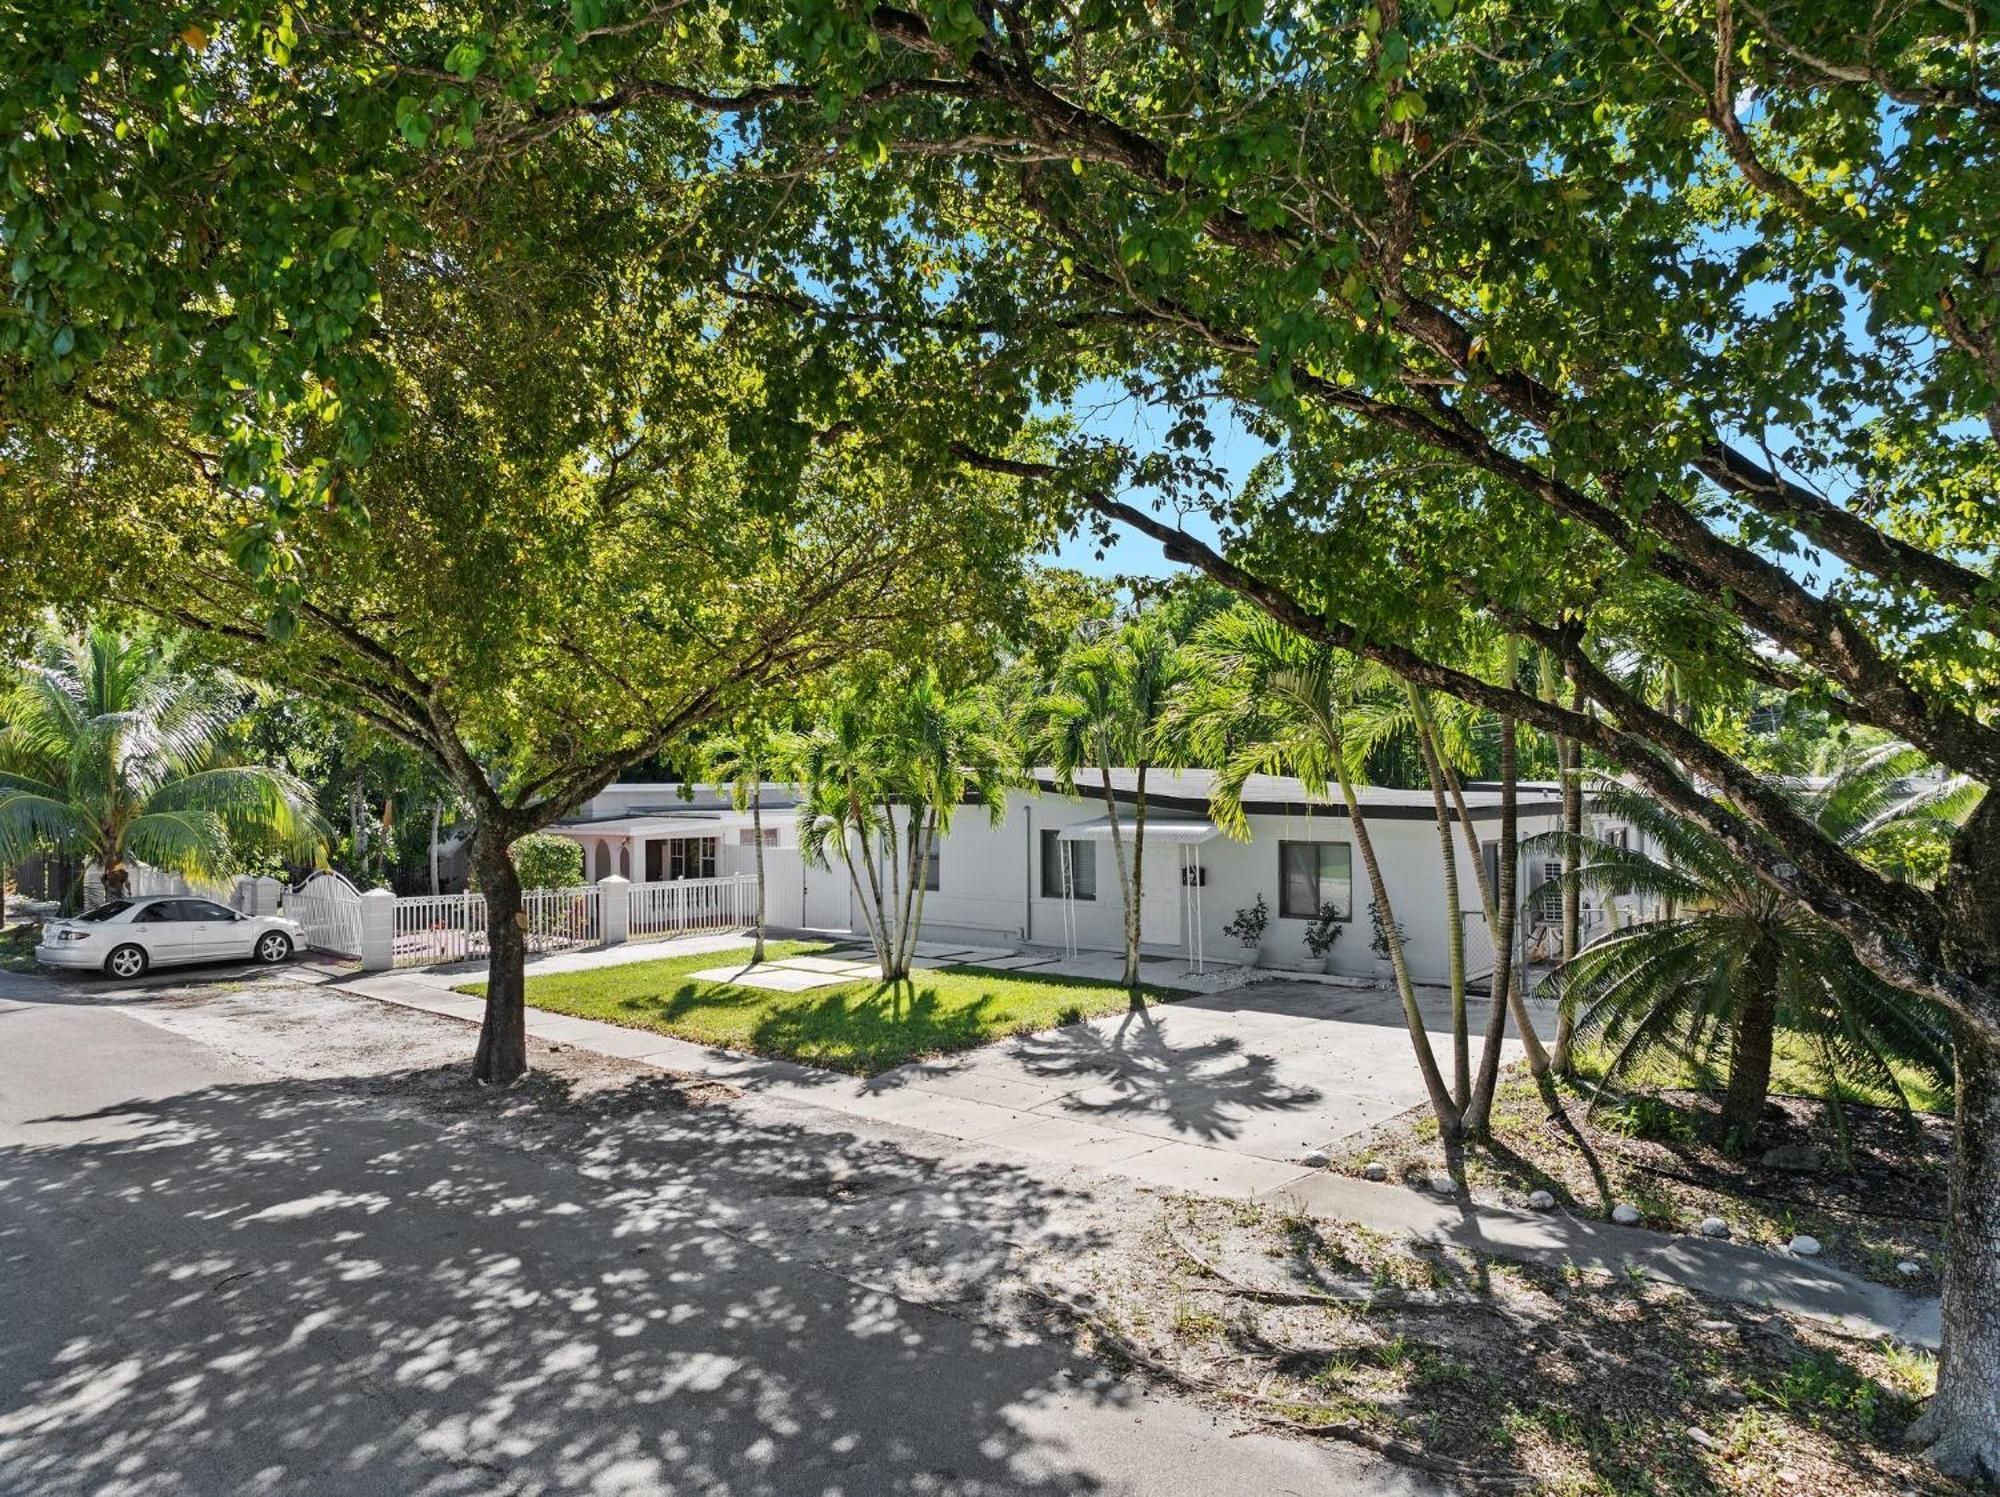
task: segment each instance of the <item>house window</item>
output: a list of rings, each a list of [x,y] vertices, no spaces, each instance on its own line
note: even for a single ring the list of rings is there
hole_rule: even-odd
[[[1542,866],[1543,884],[1541,895],[1541,918],[1543,922],[1552,925],[1559,924],[1563,919],[1561,882],[1562,866],[1561,861],[1545,861]]]
[[[926,861],[924,888],[926,892],[936,892],[940,889],[941,879],[941,844],[934,839],[928,851]]]
[[[695,879],[708,879],[716,877],[716,858],[717,838],[689,838],[670,841],[667,845],[666,878],[670,880]]]
[[[755,847],[759,841],[756,828],[740,828],[738,834],[738,846]],[[770,847],[779,846],[779,827],[763,827],[761,838],[763,845]]]
[[[1351,848],[1344,842],[1280,841],[1280,914],[1282,918],[1315,919],[1324,905],[1333,904],[1341,920],[1352,920]]]
[[[1041,893],[1044,898],[1060,898],[1064,896],[1063,847],[1058,830],[1045,830],[1040,833],[1041,865]],[[1095,899],[1095,845],[1088,842],[1072,842],[1068,845],[1073,899],[1086,901]]]

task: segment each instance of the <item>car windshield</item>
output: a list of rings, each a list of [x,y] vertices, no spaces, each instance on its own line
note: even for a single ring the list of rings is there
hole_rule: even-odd
[[[83,913],[76,918],[82,921],[95,922],[111,919],[131,907],[131,901],[123,900],[112,900]]]

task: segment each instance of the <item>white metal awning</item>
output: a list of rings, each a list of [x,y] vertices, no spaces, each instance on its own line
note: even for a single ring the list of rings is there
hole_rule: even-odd
[[[706,815],[649,815],[557,824],[547,830],[574,838],[622,838],[634,836],[653,838],[693,838],[732,835],[735,831],[753,825],[749,812],[725,811]],[[781,812],[764,812],[763,821],[767,827],[788,823],[793,813],[787,808]]]
[[[1186,845],[1206,843],[1223,835],[1220,829],[1209,821],[1184,818],[1148,818],[1145,829],[1147,843]],[[1057,832],[1060,841],[1110,841],[1114,834],[1109,817],[1101,818],[1064,827]],[[1131,841],[1134,828],[1130,817],[1120,817],[1117,833],[1122,840]]]

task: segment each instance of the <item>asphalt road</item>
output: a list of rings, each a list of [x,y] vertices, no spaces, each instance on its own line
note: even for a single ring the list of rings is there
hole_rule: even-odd
[[[1051,1213],[1045,1185],[1003,1163],[939,1166],[870,1140],[751,1119],[729,1105],[560,1129],[517,1127],[491,1107],[452,1107],[449,1093],[276,1074],[111,1007],[0,998],[0,1494],[11,1497],[267,1494],[850,1494],[1167,1494],[1414,1493],[1430,1487],[1353,1450],[1262,1434],[1081,1360],[1060,1339],[978,1312],[976,1298],[922,1302],[897,1287],[910,1274],[998,1274]]]

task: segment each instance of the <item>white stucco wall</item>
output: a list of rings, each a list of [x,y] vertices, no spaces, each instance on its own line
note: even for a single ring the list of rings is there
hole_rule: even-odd
[[[1065,937],[1062,899],[1042,897],[1038,850],[1041,832],[1102,817],[1102,801],[1016,793],[998,827],[974,813],[962,813],[943,845],[939,889],[925,896],[924,935],[932,939],[979,938],[1061,946]],[[1222,933],[1235,912],[1263,894],[1271,917],[1259,957],[1265,967],[1319,970],[1323,966],[1303,948],[1306,921],[1279,915],[1279,843],[1284,840],[1353,842],[1345,815],[1330,807],[1309,816],[1253,815],[1247,842],[1221,837],[1198,848],[1207,879],[1201,890],[1200,926],[1206,959],[1217,964],[1242,960],[1242,948]],[[1414,973],[1424,981],[1442,980],[1448,968],[1440,847],[1432,820],[1370,815],[1368,825]],[[1161,954],[1186,948],[1189,914],[1182,896],[1180,848],[1155,844],[1146,851],[1144,947]],[[1075,903],[1076,941],[1082,949],[1115,950],[1122,948],[1122,908],[1110,845],[1095,845],[1097,898]],[[1330,970],[1360,976],[1375,975],[1378,962],[1370,948],[1369,891],[1358,852],[1353,855],[1352,917],[1332,954]],[[1490,965],[1490,950],[1468,848],[1457,828],[1461,904],[1468,916],[1468,962],[1475,973]],[[1552,811],[1520,818],[1522,837],[1555,827]],[[1497,836],[1497,817],[1479,824]],[[1525,872],[1520,885],[1524,896],[1531,885]]]

